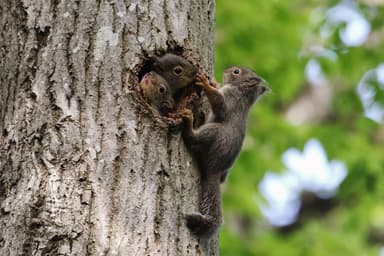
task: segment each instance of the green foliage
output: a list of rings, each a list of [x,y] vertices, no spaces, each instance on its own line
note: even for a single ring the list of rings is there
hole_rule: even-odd
[[[337,34],[346,24],[340,24],[327,39],[320,38],[319,31],[325,20],[324,11],[335,5],[337,1],[312,1],[296,0],[292,1],[266,0],[258,0],[230,1],[218,0],[216,10],[217,15],[216,34],[216,62],[215,71],[218,81],[225,67],[232,65],[248,66],[269,82],[272,92],[264,97],[251,111],[248,127],[248,132],[242,152],[223,187],[223,195],[225,223],[220,234],[221,255],[293,255],[379,255],[380,246],[384,246],[384,207],[381,202],[384,197],[384,127],[364,117],[364,110],[356,92],[356,87],[365,73],[384,62],[384,8],[359,5],[361,13],[370,21],[372,28],[371,34],[381,39],[371,40],[358,47],[344,47]],[[281,160],[282,155],[290,146],[302,150],[304,144],[311,138],[316,138],[322,143],[329,160],[338,159],[346,162],[348,174],[334,199],[335,205],[329,210],[303,220],[297,225],[287,231],[273,228],[263,218],[256,202],[263,200],[258,190],[258,185],[266,171],[282,172],[285,168]],[[318,60],[326,77],[330,81],[335,93],[331,105],[331,110],[327,117],[318,122],[299,126],[294,126],[285,120],[284,112],[308,86],[304,70],[307,62],[311,57]],[[332,50],[338,55],[336,61],[321,57],[307,50],[310,45],[319,45]],[[384,94],[376,84],[376,98],[383,102]],[[380,229],[382,236],[376,234]]]

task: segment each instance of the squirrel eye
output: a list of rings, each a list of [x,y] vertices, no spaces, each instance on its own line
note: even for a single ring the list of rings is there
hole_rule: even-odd
[[[162,94],[166,92],[166,88],[162,83],[159,88],[159,92]]]
[[[181,75],[182,71],[183,73],[183,68],[181,66],[177,66],[173,69],[175,70],[173,70],[176,75]]]
[[[240,70],[241,69],[237,68],[235,70],[234,68],[233,74],[237,75],[240,74]]]

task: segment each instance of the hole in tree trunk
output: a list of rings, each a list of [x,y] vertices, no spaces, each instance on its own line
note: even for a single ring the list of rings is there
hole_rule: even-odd
[[[137,79],[138,83],[136,88],[140,96],[140,100],[156,114],[160,114],[161,116],[165,116],[174,123],[180,123],[181,119],[178,113],[185,108],[193,109],[195,113],[196,105],[200,105],[201,91],[195,84],[195,78],[199,68],[199,64],[189,51],[185,51],[182,47],[178,47],[159,54],[147,54],[151,57],[145,57],[143,61],[137,68]],[[202,113],[196,113],[198,118]]]

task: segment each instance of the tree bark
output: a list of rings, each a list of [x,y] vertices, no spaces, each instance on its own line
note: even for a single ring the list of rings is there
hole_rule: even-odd
[[[215,2],[207,0],[156,0],[152,1],[116,0],[50,0],[1,0],[0,5],[0,146],[0,255],[218,255],[217,238],[205,242],[191,235],[184,222],[184,214],[198,210],[198,171],[183,143],[179,131],[170,129],[168,125],[145,110],[146,106],[141,103],[134,88],[146,55],[164,52],[172,48],[182,48],[192,53],[206,72],[212,73]]]

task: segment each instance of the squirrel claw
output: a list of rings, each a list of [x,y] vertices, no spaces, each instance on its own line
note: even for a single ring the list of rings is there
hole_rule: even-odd
[[[197,73],[196,77],[200,80],[202,80],[206,79],[206,77],[202,72],[198,72],[200,73]]]
[[[219,85],[215,78],[213,78],[209,83],[211,87],[213,87],[217,89],[219,88]]]
[[[180,116],[181,116],[183,120],[188,119],[188,120],[192,119],[193,115],[192,111],[189,109],[183,109],[182,111],[181,109]]]
[[[204,74],[200,73],[199,72],[196,76],[196,81],[197,79],[196,83],[197,85],[203,88],[208,88],[210,87],[210,83],[206,76]]]

